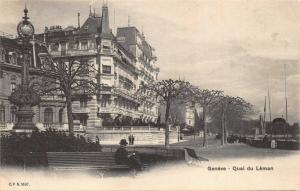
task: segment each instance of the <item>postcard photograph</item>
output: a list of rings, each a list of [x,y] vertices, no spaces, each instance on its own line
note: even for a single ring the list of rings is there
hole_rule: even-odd
[[[96,0],[0,0],[0,191],[28,190],[177,190],[300,190],[300,140],[299,136],[300,104],[300,1],[293,0]]]

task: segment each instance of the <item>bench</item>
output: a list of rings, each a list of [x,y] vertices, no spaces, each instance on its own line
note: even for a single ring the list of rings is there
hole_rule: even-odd
[[[108,171],[119,170],[124,170],[129,171],[130,169],[128,165],[118,164],[115,163],[114,154],[114,152],[47,152],[48,167],[53,170],[59,171],[59,170],[63,171],[70,170],[74,171],[78,170],[82,171],[83,170],[89,170],[97,171],[99,175],[103,177],[104,173]],[[147,164],[142,167],[147,167]]]

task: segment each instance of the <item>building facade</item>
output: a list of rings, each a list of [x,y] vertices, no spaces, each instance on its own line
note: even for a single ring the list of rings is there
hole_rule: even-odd
[[[117,35],[113,34],[109,24],[109,15],[107,5],[103,5],[101,16],[91,12],[82,26],[75,27],[71,26],[65,28],[58,26],[45,27],[44,33],[35,35],[36,40],[32,42],[32,48],[30,62],[30,78],[38,80],[40,66],[44,62],[39,58],[40,53],[45,53],[50,54],[54,62],[66,62],[69,58],[76,59],[82,64],[91,64],[95,67],[96,71],[88,75],[102,86],[100,93],[95,94],[88,97],[84,96],[79,97],[72,102],[72,112],[75,124],[82,128],[94,128],[124,126],[139,126],[148,125],[156,122],[158,115],[158,104],[156,99],[147,100],[142,102],[137,98],[137,94],[140,84],[153,82],[157,80],[159,70],[155,63],[154,49],[149,45],[144,36],[134,27],[117,28]],[[0,47],[0,60],[1,64],[0,71],[0,123],[3,128],[12,128],[16,120],[15,113],[18,108],[9,102],[9,97],[14,90],[21,82],[21,67],[22,63],[20,49],[15,39],[1,36]],[[43,97],[40,105],[33,108],[35,115],[33,120],[39,128],[50,127],[67,130],[68,125],[65,102],[64,97],[56,96],[51,96]]]
[[[117,28],[117,35],[113,34],[109,24],[109,14],[107,5],[103,5],[101,16],[91,12],[82,26],[74,27],[70,26],[65,28],[59,26],[45,27],[45,32],[36,37],[45,43],[54,61],[65,61],[71,57],[77,59],[83,64],[88,63],[94,65],[97,71],[91,75],[99,83],[103,85],[101,92],[88,98],[83,96],[77,100],[73,100],[73,116],[75,120],[79,121],[81,125],[93,128],[95,127],[144,125],[156,122],[158,115],[158,105],[156,99],[148,100],[141,102],[137,99],[137,94],[140,84],[153,82],[157,80],[159,70],[155,63],[157,58],[154,55],[154,50],[145,39],[145,37],[134,27]]]
[[[16,114],[18,107],[9,102],[9,97],[14,90],[21,84],[22,73],[23,55],[22,51],[15,38],[5,35],[1,35],[0,38],[0,130],[11,130],[14,125],[17,121]],[[66,113],[65,106],[63,98],[59,98],[58,96],[54,96],[50,97],[41,97],[41,102],[38,106],[32,107],[35,114],[33,120],[39,129],[43,129],[54,123],[60,126],[63,126]],[[41,76],[40,68],[41,64],[41,61],[38,56],[39,53],[46,53],[47,51],[45,47],[41,44],[35,41],[36,42],[31,41],[32,45],[30,49],[30,55],[29,60],[26,61],[30,63],[30,80],[31,84],[32,84],[39,80]]]

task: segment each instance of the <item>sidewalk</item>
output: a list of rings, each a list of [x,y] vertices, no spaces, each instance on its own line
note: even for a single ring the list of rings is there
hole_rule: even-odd
[[[256,159],[263,159],[278,157],[283,157],[292,155],[296,154],[300,154],[300,151],[284,150],[265,148],[258,148],[254,147],[241,143],[221,145],[221,141],[216,139],[213,137],[208,137],[207,141],[208,141],[207,147],[202,147],[203,139],[204,138],[196,137],[195,141],[193,137],[188,137],[188,141],[171,144],[171,147],[180,148],[188,147],[192,148],[196,151],[197,155],[208,159],[211,161],[221,160],[228,159],[243,159],[243,158],[247,159],[251,158]]]

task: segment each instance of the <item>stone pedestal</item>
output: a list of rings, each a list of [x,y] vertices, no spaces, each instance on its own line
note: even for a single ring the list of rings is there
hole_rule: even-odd
[[[13,131],[18,132],[32,132],[33,130],[37,130],[37,128],[33,122],[32,121],[34,114],[30,107],[21,107],[19,111],[16,112],[16,114],[18,121],[14,126],[13,129]]]

